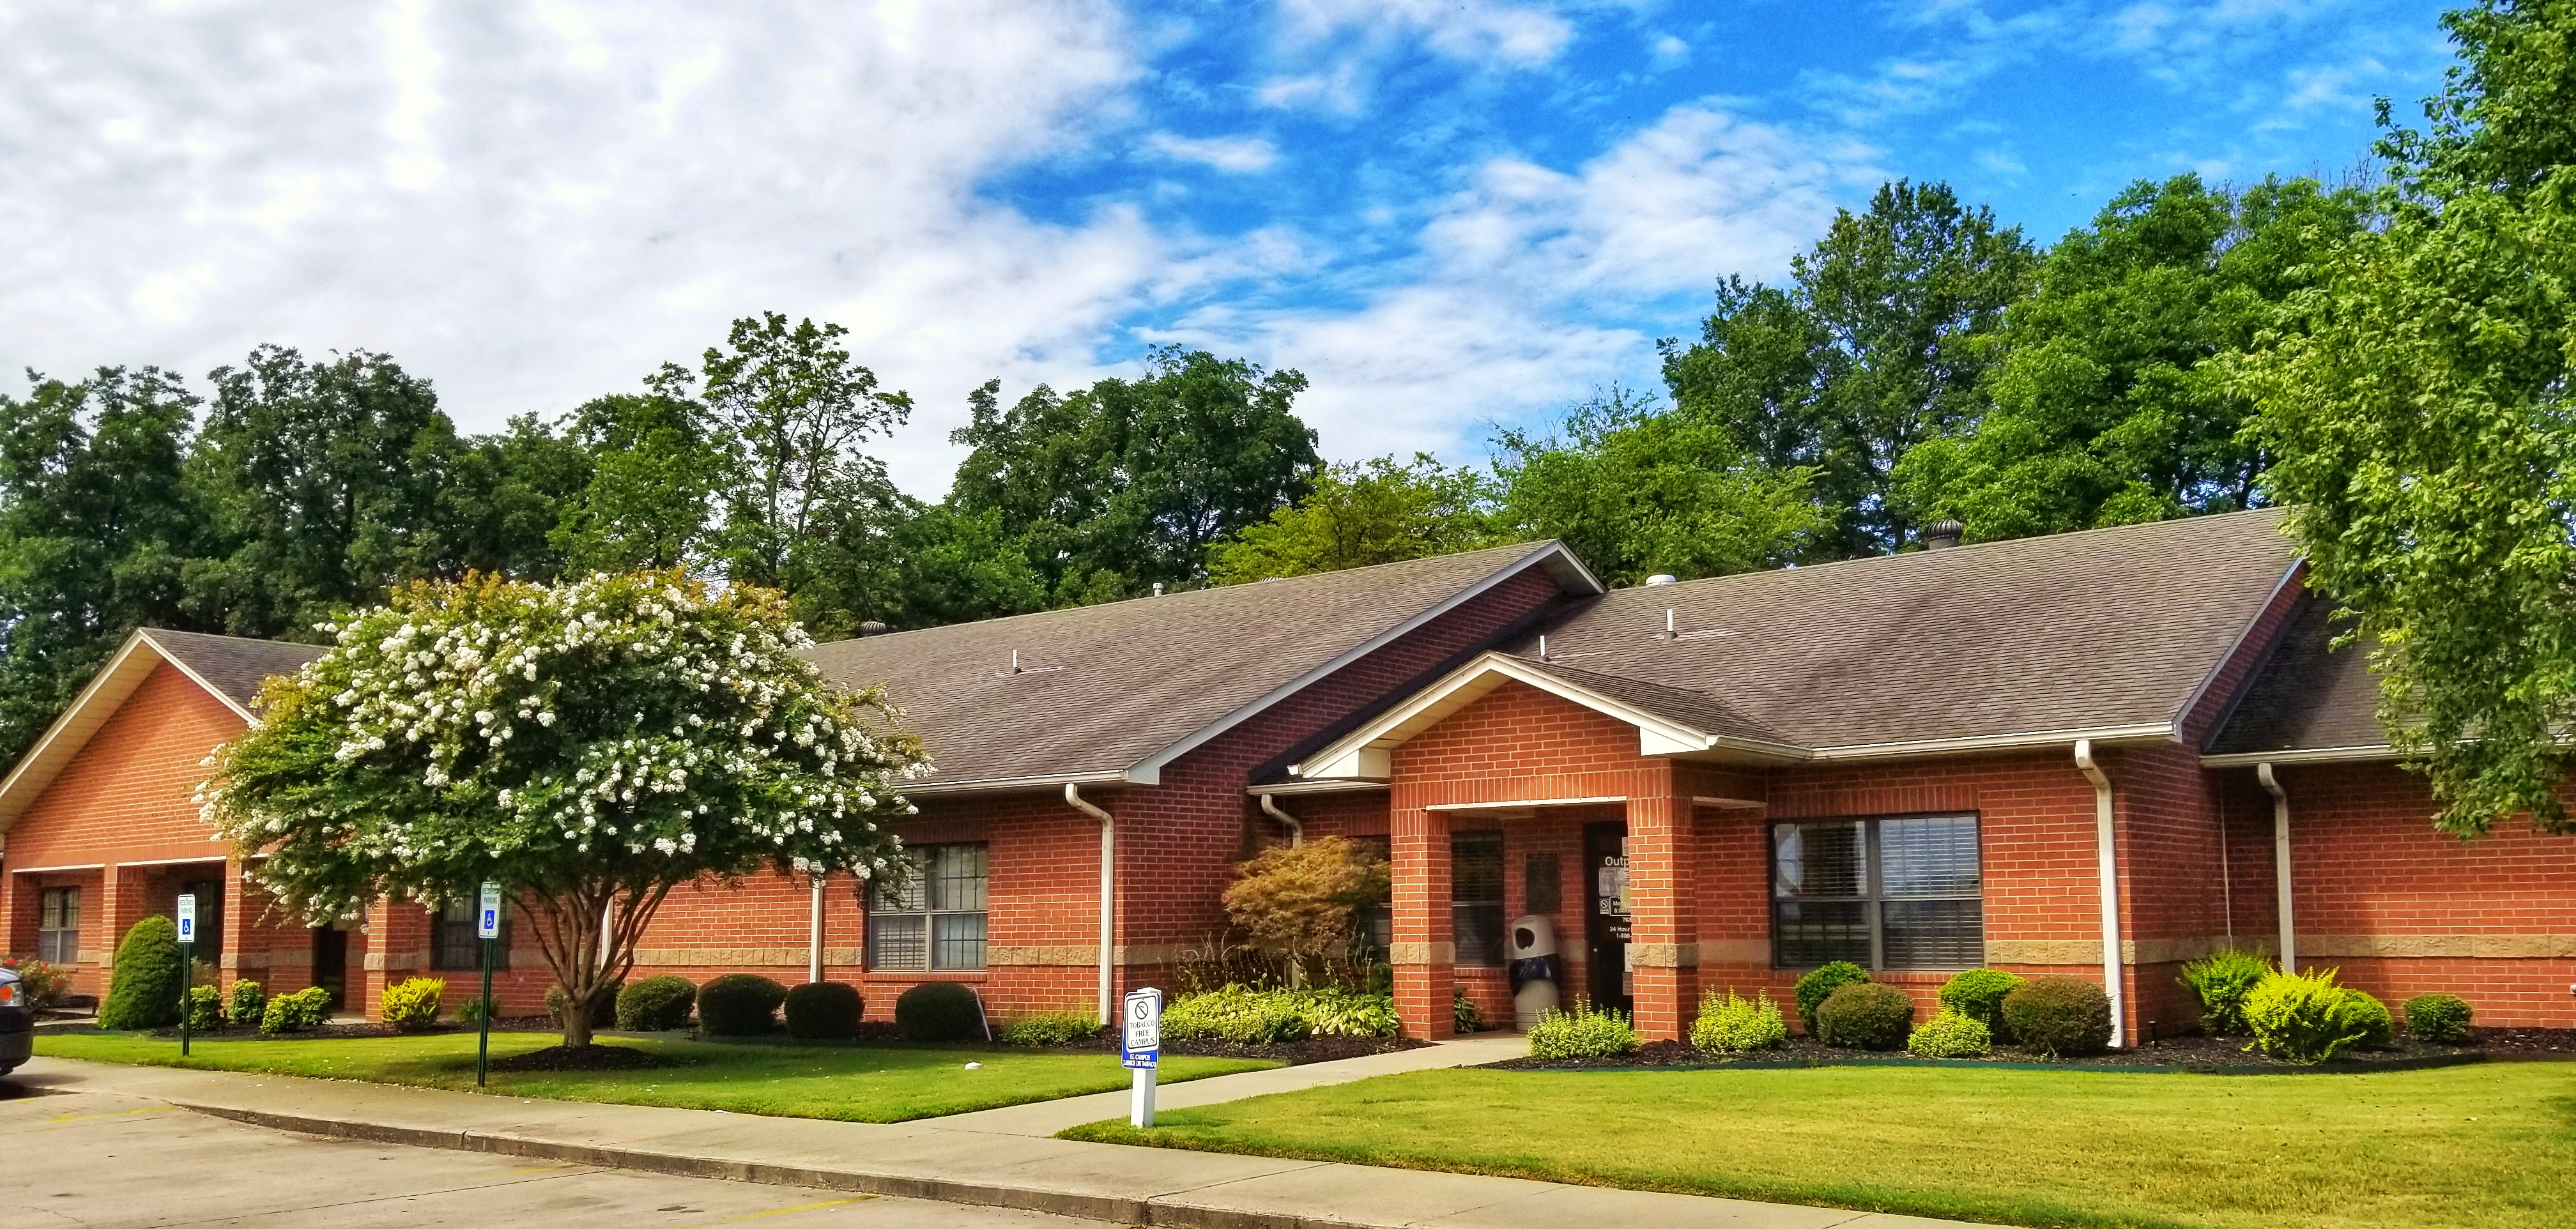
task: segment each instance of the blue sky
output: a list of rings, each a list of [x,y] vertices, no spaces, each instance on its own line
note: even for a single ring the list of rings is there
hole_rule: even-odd
[[[921,403],[914,422],[880,447],[916,494],[943,491],[967,388],[998,375],[1010,393],[1131,370],[1147,346],[1174,340],[1303,370],[1314,384],[1302,407],[1336,458],[1421,448],[1478,457],[1490,422],[1539,422],[1610,381],[1653,386],[1655,338],[1690,333],[1720,275],[1768,278],[1886,177],[1942,179],[2044,242],[2081,223],[2126,181],[2194,170],[2217,180],[2352,169],[2368,149],[2374,94],[2412,106],[2448,62],[2433,4],[2367,0],[1692,5],[1641,0],[1292,0],[1119,5],[1102,0],[887,0],[722,10],[687,3],[261,4],[206,1],[0,11],[0,201],[16,242],[0,253],[0,368],[156,362],[197,375],[261,342],[385,349],[436,383],[451,414],[478,430],[519,412],[557,413],[716,340],[730,317],[770,308],[850,325],[860,358]]]

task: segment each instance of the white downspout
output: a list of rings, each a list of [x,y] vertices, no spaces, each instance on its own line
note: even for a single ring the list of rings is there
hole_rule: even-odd
[[[2286,791],[2276,780],[2272,763],[2256,764],[2256,778],[2273,799],[2275,852],[2280,966],[2284,971],[2296,972],[2296,953],[2291,872],[2290,815]]]
[[[2125,1016],[2125,992],[2119,918],[2119,901],[2112,791],[2110,782],[2094,758],[2089,740],[2078,740],[2073,753],[2077,767],[2094,786],[2100,887],[2101,924],[2105,986],[2112,1014],[2112,1049],[2126,1047]]]
[[[1273,795],[1265,793],[1259,795],[1262,810],[1288,828],[1291,838],[1290,848],[1301,848],[1303,834],[1302,823],[1276,805]]]
[[[613,892],[603,906],[597,957],[598,967],[603,970],[610,966],[614,950],[611,938],[615,912]]]
[[[1111,813],[1083,799],[1076,783],[1066,782],[1063,799],[1071,806],[1100,821],[1100,879],[1099,886],[1097,1019],[1105,1024],[1116,1021],[1113,998],[1115,824]]]
[[[811,900],[809,946],[809,983],[820,983],[823,979],[824,955],[825,890],[821,874],[811,875]]]

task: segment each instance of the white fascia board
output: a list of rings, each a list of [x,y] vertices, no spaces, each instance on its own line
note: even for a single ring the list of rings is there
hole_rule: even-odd
[[[1383,779],[1390,773],[1392,749],[1508,681],[1519,682],[1635,726],[1640,732],[1640,755],[1653,756],[1703,752],[1723,746],[1778,756],[1801,756],[1797,749],[1726,739],[1666,720],[1535,669],[1506,654],[1489,651],[1296,766],[1299,776],[1314,779],[1354,778]]]
[[[1867,759],[1952,754],[2058,746],[2085,739],[2102,745],[2173,740],[2176,731],[2171,721],[2124,726],[2080,728],[1955,738],[1815,748],[1811,755],[1818,760]]]
[[[196,672],[178,655],[171,652],[151,635],[150,629],[137,630],[136,635],[151,645],[163,660],[218,700],[248,723],[256,724],[256,718],[250,709],[233,699]]]
[[[910,786],[897,786],[890,791],[906,798],[990,794],[1004,794],[1059,790],[1065,785],[1116,785],[1133,783],[1126,775],[1115,771],[1084,774],[1056,775],[929,783]]]
[[[152,664],[169,660],[169,655],[138,630],[130,635],[101,670],[0,782],[0,833],[5,833],[36,795],[41,792],[149,672]]]
[[[1248,796],[1257,797],[1275,795],[1281,797],[1379,791],[1391,789],[1390,782],[1382,779],[1326,779],[1246,786],[1244,793]]]
[[[2205,768],[2248,767],[2263,763],[2279,764],[2393,762],[2403,759],[2405,755],[2391,747],[2383,744],[2342,747],[2202,755],[2199,762]]]
[[[1431,804],[1422,809],[1432,812],[1470,812],[1555,807],[1603,805],[1628,802],[1628,796],[1611,796],[1535,799],[1531,800],[1448,804]]]
[[[1498,568],[1481,581],[1279,687],[1128,767],[1122,777],[1129,784],[1158,785],[1160,769],[1277,703],[1476,598],[1536,565],[1545,565],[1563,587],[1569,577],[1596,594],[1604,591],[1602,584],[1559,542],[1549,541],[1511,565]]]

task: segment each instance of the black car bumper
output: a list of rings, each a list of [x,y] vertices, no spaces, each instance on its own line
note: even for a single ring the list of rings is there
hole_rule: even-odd
[[[28,1012],[19,1007],[0,1007],[0,1074],[23,1063],[32,1056],[32,1020]]]

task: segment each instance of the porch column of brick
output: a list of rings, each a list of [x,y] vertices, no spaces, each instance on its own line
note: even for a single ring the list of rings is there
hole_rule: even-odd
[[[1628,903],[1631,927],[1630,948],[1635,1026],[1648,1040],[1674,1040],[1684,1037],[1698,1001],[1697,849],[1692,798],[1676,795],[1670,767],[1664,768],[1653,791],[1632,795],[1627,804]]]
[[[222,929],[217,938],[220,981],[228,991],[231,983],[243,977],[245,947],[251,924],[251,905],[245,882],[246,865],[240,858],[227,856],[224,866],[221,907]]]
[[[379,898],[367,908],[362,978],[350,990],[348,1006],[370,1019],[379,1018],[387,987],[422,974],[429,963],[431,934],[429,913],[420,903]],[[455,998],[470,997],[479,991],[479,983]]]
[[[103,998],[107,987],[112,985],[115,952],[128,930],[151,912],[155,867],[109,865],[102,870],[102,905],[95,939],[88,917],[84,915],[81,936],[85,958],[92,959],[106,973],[101,992]]]
[[[1400,807],[1390,812],[1390,839],[1394,917],[1390,956],[1397,1010],[1406,1036],[1428,1040],[1446,1039],[1455,1033],[1453,998],[1455,952],[1449,824],[1445,813]]]
[[[0,867],[0,955],[32,955],[38,949],[36,940],[38,893],[31,876],[20,875]]]

